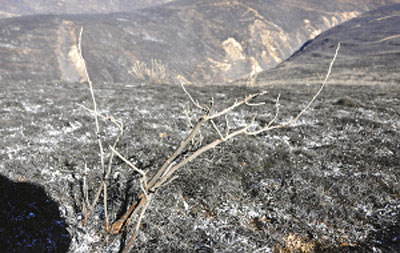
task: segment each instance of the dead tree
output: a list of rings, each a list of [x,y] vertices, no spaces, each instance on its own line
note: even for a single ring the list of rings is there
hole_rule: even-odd
[[[93,109],[84,108],[91,112],[95,120],[95,130],[97,137],[100,131],[98,122],[100,118],[108,120],[117,126],[120,131],[114,142],[113,146],[108,146],[108,166],[105,165],[105,150],[101,140],[98,136],[98,144],[99,148],[102,172],[102,181],[88,210],[82,222],[82,225],[86,222],[99,199],[102,192],[105,212],[105,227],[107,233],[118,234],[125,230],[135,220],[134,232],[125,247],[124,252],[128,252],[139,232],[141,223],[146,211],[150,206],[153,195],[157,193],[157,189],[171,182],[175,179],[176,172],[205,152],[209,151],[229,140],[240,135],[253,136],[276,129],[289,127],[297,121],[310,107],[319,95],[325,86],[331,73],[332,68],[338,54],[340,44],[337,45],[336,51],[331,61],[326,75],[319,89],[301,111],[289,121],[284,123],[276,123],[279,113],[279,95],[276,99],[274,115],[266,125],[262,126],[255,124],[257,120],[257,115],[252,118],[245,126],[233,129],[230,128],[230,124],[227,116],[241,106],[261,106],[265,103],[258,103],[254,102],[256,98],[266,94],[266,92],[255,93],[236,101],[230,106],[219,111],[215,110],[213,97],[208,105],[203,105],[193,98],[182,83],[181,87],[183,91],[187,96],[193,106],[201,111],[202,115],[196,119],[190,132],[175,151],[162,165],[154,174],[150,176],[144,171],[133,164],[121,155],[116,149],[119,140],[123,133],[123,123],[108,115],[103,115],[98,112],[92,84],[86,66],[81,50],[82,28],[79,38],[79,50],[82,62],[85,69],[86,77],[92,98]],[[112,170],[112,161],[115,156],[119,157],[122,161],[132,168],[141,175],[140,182],[141,193],[133,204],[128,209],[122,217],[110,226],[107,210],[107,179]],[[199,133],[208,124],[215,132],[217,137],[210,142],[206,143],[199,142]],[[215,119],[224,119],[224,129],[220,129],[215,122]],[[188,112],[187,114],[188,119],[191,124]]]

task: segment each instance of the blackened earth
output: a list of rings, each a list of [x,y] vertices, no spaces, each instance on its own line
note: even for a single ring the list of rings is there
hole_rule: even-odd
[[[266,252],[283,250],[338,251],[370,251],[395,252],[400,250],[400,167],[399,163],[400,137],[400,87],[391,85],[359,86],[328,85],[311,109],[292,127],[268,132],[256,137],[240,136],[203,155],[176,174],[180,177],[157,192],[145,217],[133,252],[191,251],[206,252]],[[79,105],[92,108],[90,95],[87,84],[34,83],[1,83],[0,96],[0,174],[16,182],[28,182],[42,186],[59,205],[59,214],[66,221],[71,252],[118,252],[129,235],[104,235],[104,208],[100,201],[95,208],[94,214],[84,228],[78,224],[82,218],[84,178],[89,182],[89,194],[91,200],[100,182],[99,158],[93,117]],[[125,123],[124,134],[117,149],[139,167],[151,174],[164,162],[189,132],[188,122],[183,111],[192,105],[180,87],[155,84],[130,83],[126,84],[94,84],[99,110],[111,114]],[[260,90],[268,90],[268,94],[256,100],[267,104],[259,107],[242,107],[228,116],[231,128],[244,126],[254,115],[258,115],[257,124],[265,124],[275,115],[275,98],[281,93],[279,122],[287,121],[297,114],[317,90],[318,86],[295,85],[253,88],[226,86],[204,87],[187,87],[193,97],[203,103],[208,103],[210,97],[214,97],[217,110],[231,105],[235,99]],[[138,175],[120,161],[116,161],[109,184],[109,208],[114,222],[140,192]],[[111,144],[118,131],[110,122],[101,122],[101,137],[106,147]],[[202,131],[203,144],[219,136],[209,127]],[[30,194],[17,196],[21,202],[30,202]],[[224,128],[224,119],[217,122]],[[200,114],[195,110],[193,116]]]

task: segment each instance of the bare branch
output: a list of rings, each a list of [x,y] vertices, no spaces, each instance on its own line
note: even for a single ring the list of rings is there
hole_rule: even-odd
[[[175,180],[178,178],[179,178],[179,176],[175,176],[173,177],[164,183],[162,186],[166,186],[170,184]]]
[[[103,202],[105,214],[105,220],[106,232],[110,231],[109,230],[109,223],[108,208],[108,202],[107,204],[108,198],[107,187],[108,187],[106,182],[104,179],[103,188]]]
[[[104,181],[103,181],[97,191],[95,197],[90,206],[89,209],[85,215],[81,222],[81,225],[84,225],[87,220],[90,216],[92,212],[94,207],[97,203],[100,197],[101,191],[102,193],[103,187]]]
[[[225,137],[223,136],[213,120],[211,120],[212,125],[222,140],[225,140]]]
[[[169,166],[168,166],[160,177],[161,178],[165,176],[165,174],[166,176],[172,166],[176,163],[175,162],[171,162],[173,163],[169,164]]]
[[[83,175],[84,173],[83,180],[83,199],[84,197],[83,205],[84,203],[82,212],[85,213],[86,213],[90,205],[88,189],[87,179],[88,171],[87,164],[85,161],[84,170]]]
[[[279,114],[279,110],[280,104],[279,105],[280,94],[278,94],[276,101],[275,108],[276,106],[276,110],[275,115],[267,125],[267,128],[271,126],[276,120]]]
[[[202,110],[205,110],[205,108],[199,104],[199,102],[194,100],[190,93],[188,92],[184,86],[183,82],[181,80],[181,86],[183,90],[189,98],[190,100],[193,104],[194,105],[198,108]]]
[[[330,63],[327,74],[326,75],[324,80],[319,89],[313,97],[301,111],[297,114],[295,118],[290,121],[289,122],[277,125],[273,125],[273,126],[269,124],[267,126],[256,131],[248,132],[245,134],[250,135],[257,135],[263,132],[273,130],[271,129],[276,129],[288,127],[295,123],[310,107],[316,99],[318,97],[325,86],[330,76],[333,65],[336,60],[340,48],[340,44],[339,42],[334,55],[334,56]]]
[[[224,115],[228,113],[238,107],[244,104],[245,104],[259,96],[261,96],[267,93],[266,91],[263,92],[252,94],[248,96],[239,102],[235,101],[235,103],[229,107],[226,108],[221,111],[211,115],[207,117],[208,120],[216,118]]]
[[[146,177],[142,177],[139,181],[140,185],[140,187],[143,193],[145,198],[148,199],[148,195],[146,190],[147,186],[147,182],[145,181],[147,181]]]
[[[140,227],[142,220],[151,200],[151,195],[149,195],[148,198],[145,198],[145,202],[136,225],[134,234],[125,247],[125,249],[121,252],[125,253],[128,253],[130,248],[131,248],[137,236],[140,229]]]
[[[85,75],[87,81],[89,86],[90,92],[92,98],[93,110],[91,110],[81,105],[84,108],[92,112],[95,120],[95,131],[98,142],[101,163],[102,175],[102,181],[97,191],[94,199],[81,223],[83,225],[89,217],[94,207],[98,201],[102,190],[103,190],[103,200],[105,215],[106,231],[108,232],[110,227],[109,224],[108,210],[107,199],[107,183],[106,181],[111,172],[114,153],[111,153],[110,156],[107,171],[105,169],[105,158],[103,144],[100,136],[100,132],[99,117],[109,120],[119,128],[119,132],[113,144],[112,149],[114,149],[119,141],[123,133],[123,123],[120,121],[109,115],[105,116],[97,112],[97,105],[92,82],[90,78],[85,60],[82,53],[82,43],[83,27],[81,27],[78,40],[78,49]]]
[[[104,189],[103,193],[104,197],[104,205],[105,215],[106,225],[106,229],[107,233],[110,229],[109,222],[108,210],[107,199],[108,199],[107,192],[107,182],[108,178],[111,173],[112,169],[112,165],[114,156],[114,152],[111,152],[109,160],[106,174],[104,177]],[[119,132],[111,148],[111,150],[115,149],[123,133],[123,124],[122,122],[115,119],[111,116],[110,115],[110,120],[119,128]]]
[[[333,59],[331,61],[329,66],[328,71],[322,84],[320,88],[317,92],[309,102],[297,116],[291,121],[287,124],[288,126],[292,124],[298,120],[303,114],[303,113],[309,109],[309,108],[320,94],[327,82],[331,73],[332,68],[334,63],[336,60],[340,47],[340,43],[338,43]]]
[[[244,103],[248,106],[255,106],[253,107],[265,105],[265,102],[255,103],[246,102]]]
[[[79,35],[78,44],[78,49],[80,57],[82,62],[85,75],[86,78],[89,85],[89,87],[92,99],[93,109],[94,113],[93,115],[95,119],[95,124],[96,128],[95,131],[98,141],[98,143],[100,151],[101,167],[103,171],[103,175],[105,173],[104,154],[102,142],[100,136],[100,129],[98,117],[97,112],[97,105],[92,82],[89,75],[85,59],[84,58],[82,52],[82,47],[81,42],[82,44],[83,27],[81,27]]]
[[[107,183],[106,181],[110,174],[111,174],[113,158],[114,158],[114,154],[115,153],[111,152],[110,156],[106,173],[103,176],[103,182],[99,187],[98,191],[96,192],[102,191],[99,189],[103,188],[103,200],[105,213],[106,231],[109,231],[110,228],[109,223],[108,209],[107,200]],[[119,130],[119,132],[113,144],[112,148],[115,149],[123,133],[123,123],[120,121],[116,119],[111,115],[104,115],[98,112],[88,108],[81,104],[78,105],[82,107],[82,108],[88,111],[94,115],[108,121],[112,122]],[[94,201],[94,205],[98,201],[100,194],[96,194],[96,197]],[[88,215],[85,216],[85,222],[88,217]],[[87,213],[90,215],[91,211]]]
[[[191,132],[181,144],[178,149],[174,152],[174,154],[169,157],[159,170],[153,177],[148,184],[148,187],[152,187],[155,182],[157,181],[167,168],[170,164],[173,161],[180,155],[181,155],[184,150],[188,144],[194,137],[200,129],[202,125],[205,121],[205,119],[203,116],[198,122],[192,130]]]
[[[156,173],[147,184],[145,191],[147,193],[150,191],[154,192],[159,185],[158,183],[156,188],[155,185],[157,182],[165,172],[165,171],[169,169],[170,164],[179,156],[181,155],[187,146],[198,132],[205,120],[203,116],[197,123],[190,133],[181,144],[177,150],[167,160]],[[125,226],[129,224],[131,219],[135,216],[139,209],[142,207],[143,203],[144,193],[139,198],[138,202],[132,205],[128,210],[118,221],[114,223],[111,229],[111,233],[116,234],[120,232],[123,228]]]
[[[255,117],[253,117],[253,118],[249,124],[242,128],[235,131],[220,139],[217,139],[210,143],[200,148],[188,157],[176,165],[172,167],[166,175],[161,178],[159,182],[155,184],[153,188],[156,189],[160,186],[164,184],[173,173],[190,162],[195,159],[200,155],[209,150],[213,149],[219,145],[227,140],[232,138],[238,135],[246,133],[253,123],[254,123]]]
[[[143,170],[139,169],[129,161],[125,158],[117,151],[112,147],[110,145],[110,148],[114,154],[115,154],[123,161],[137,172],[141,174],[144,177],[146,177],[146,173]]]
[[[228,117],[228,115],[224,115],[226,124],[226,135],[228,135],[230,131],[230,127]]]
[[[100,135],[100,129],[97,110],[97,105],[94,93],[92,82],[89,75],[86,64],[86,62],[83,56],[82,51],[82,41],[83,27],[81,27],[78,40],[78,49],[79,53],[82,63],[86,79],[89,85],[89,87],[92,99],[93,109],[93,114],[95,121],[95,132],[98,142],[99,150],[100,154],[101,166],[103,174],[103,177],[105,173],[104,152],[102,143]],[[96,196],[87,213],[81,223],[83,225],[90,215],[93,209],[99,198],[101,191],[97,190]],[[102,182],[99,188],[100,189],[101,189],[104,183],[104,178],[103,179],[102,177]]]
[[[185,109],[184,111],[186,118],[187,119],[189,128],[192,129],[193,128],[193,124],[192,124],[190,115],[189,114],[189,110]]]

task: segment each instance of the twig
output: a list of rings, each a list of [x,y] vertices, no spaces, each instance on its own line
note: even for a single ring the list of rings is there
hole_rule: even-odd
[[[103,175],[105,173],[104,154],[103,147],[100,135],[100,129],[97,111],[97,105],[92,82],[89,75],[85,59],[84,58],[82,52],[82,47],[81,43],[82,41],[83,27],[81,27],[79,35],[78,44],[78,49],[79,53],[83,66],[84,71],[89,87],[92,99],[93,108],[95,121],[95,125],[96,129],[95,130],[96,136],[98,140],[98,143],[100,151],[101,166],[103,171]]]
[[[112,164],[114,156],[114,152],[111,152],[108,165],[107,171],[105,176],[104,177],[104,208],[105,212],[106,228],[107,233],[110,229],[108,211],[107,198],[108,200],[107,193],[107,182],[108,178],[111,173],[112,169]],[[113,146],[111,146],[111,149],[115,149],[123,133],[123,124],[122,122],[115,119],[111,116],[110,115],[110,120],[119,128],[119,132],[113,144]]]
[[[84,198],[83,205],[83,213],[86,213],[90,205],[89,199],[87,179],[88,168],[87,167],[87,163],[85,162],[84,170],[83,175],[84,173],[83,180],[83,200]]]
[[[320,94],[323,89],[325,86],[330,76],[333,65],[336,60],[340,48],[340,44],[339,42],[334,55],[334,56],[330,63],[327,74],[326,75],[324,80],[319,89],[313,97],[301,111],[297,114],[295,118],[290,121],[286,123],[271,126],[269,123],[267,126],[256,131],[248,132],[245,134],[250,135],[257,135],[263,132],[268,131],[274,129],[276,129],[288,127],[295,123],[309,108]]]
[[[280,94],[278,94],[275,105],[276,108],[275,115],[267,125],[267,128],[269,128],[276,120],[279,114],[279,110],[280,104],[279,105]]]
[[[139,173],[144,177],[146,177],[146,173],[143,170],[139,169],[129,161],[125,158],[117,151],[112,147],[110,145],[110,148],[112,151],[114,153],[123,161],[132,168]]]
[[[217,126],[213,120],[211,120],[212,125],[222,140],[225,140],[225,138],[221,133]]]
[[[130,248],[133,244],[138,234],[140,228],[141,222],[144,216],[144,214],[148,207],[150,203],[151,199],[151,195],[149,195],[148,198],[145,198],[145,202],[141,212],[138,220],[136,224],[134,235],[132,237],[129,241],[125,248],[122,252],[124,253],[128,253]]]
[[[208,119],[213,119],[224,115],[228,113],[238,107],[244,104],[245,104],[259,96],[261,96],[267,93],[265,90],[264,92],[263,92],[252,94],[248,96],[242,100],[238,102],[237,101],[232,105],[231,106],[226,108],[221,111],[216,113],[209,116]]]
[[[148,184],[148,188],[150,189],[153,185],[160,177],[164,172],[170,164],[173,161],[180,155],[181,155],[184,150],[188,144],[194,137],[200,129],[202,125],[206,120],[203,116],[197,123],[191,132],[181,144],[178,149],[174,152],[174,154],[169,157],[159,170],[153,177]]]
[[[92,212],[94,207],[98,201],[101,193],[103,189],[103,186],[104,182],[102,182],[95,195],[95,197],[90,206],[89,209],[85,215],[81,222],[81,225],[84,225],[88,218],[90,217],[91,213]]]
[[[228,117],[228,115],[224,115],[226,124],[226,135],[228,135],[230,130],[229,122]]]
[[[180,84],[181,82],[181,86],[183,90],[189,98],[192,103],[198,108],[202,110],[206,109],[198,103],[200,102],[194,100],[190,93],[188,92],[184,86],[183,82],[181,80]]]
[[[83,27],[81,27],[79,35],[78,44],[78,48],[79,54],[83,65],[84,73],[85,71],[85,76],[89,85],[89,87],[92,99],[93,109],[94,113],[93,114],[95,121],[95,132],[97,139],[99,148],[101,164],[103,175],[105,174],[104,153],[103,147],[100,134],[100,129],[97,111],[97,105],[93,88],[92,82],[89,75],[86,64],[86,62],[83,56],[82,51],[82,47],[81,43],[82,41]],[[90,207],[90,208],[86,215],[81,224],[83,225],[89,216],[93,209],[98,199],[97,195],[99,196],[99,194],[97,194],[95,199]],[[104,182],[104,178],[102,178],[102,182],[100,188],[101,188]]]

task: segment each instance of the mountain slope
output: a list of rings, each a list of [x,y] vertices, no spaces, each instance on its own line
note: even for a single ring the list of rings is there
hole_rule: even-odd
[[[259,1],[261,0],[233,1],[211,0],[197,1],[185,0],[129,13],[123,13],[71,16],[35,16],[6,19],[0,20],[0,80],[58,80],[72,82],[82,80],[82,71],[77,55],[77,39],[80,27],[84,26],[83,43],[83,52],[88,64],[89,71],[95,81],[124,82],[134,79],[147,79],[158,82],[215,83],[230,82],[276,66],[298,49],[304,42],[316,36],[321,32],[352,18],[365,11],[394,1],[343,0],[325,4],[309,0]]]
[[[326,71],[335,49],[336,45],[340,42],[341,46],[340,52],[334,67],[332,78],[336,82],[347,84],[399,83],[400,77],[398,66],[398,62],[400,62],[400,4],[396,4],[377,9],[367,13],[331,29],[323,33],[313,40],[307,43],[297,52],[291,57],[275,69],[265,72],[259,76],[259,82],[276,82],[281,83],[283,79],[287,82],[299,82],[308,79],[308,83],[315,82],[319,82],[321,77]]]
[[[137,0],[133,1],[127,0],[115,0],[111,1],[105,0],[93,0],[89,1],[69,0],[37,0],[33,1],[25,0],[21,0],[17,1],[13,0],[0,0],[0,18],[14,17],[27,15],[48,14],[89,14],[131,11],[138,9],[146,8],[174,1],[172,0]]]

